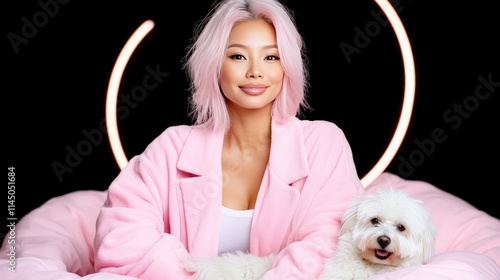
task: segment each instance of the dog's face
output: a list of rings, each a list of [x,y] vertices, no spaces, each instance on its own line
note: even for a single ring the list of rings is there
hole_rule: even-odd
[[[422,202],[411,197],[401,190],[381,190],[374,194],[369,194],[360,199],[353,202],[348,208],[343,218],[343,223],[341,234],[348,234],[354,245],[359,251],[361,257],[367,261],[376,264],[396,266],[402,266],[426,263],[434,253],[435,231],[430,214],[424,207]]]

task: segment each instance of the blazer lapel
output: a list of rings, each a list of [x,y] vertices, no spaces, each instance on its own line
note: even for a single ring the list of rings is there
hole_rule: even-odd
[[[304,139],[300,122],[297,118],[292,118],[287,122],[281,125],[273,121],[272,128],[271,157],[259,191],[255,208],[252,228],[250,246],[251,252],[260,255],[266,255],[281,250],[281,242],[289,230],[291,221],[298,203],[300,195],[299,190],[290,186],[295,182],[303,178],[309,174],[309,170],[304,144]]]
[[[222,178],[220,172],[212,172],[211,174],[187,178],[180,179],[180,186],[182,193],[183,204],[186,223],[187,242],[188,250],[193,256],[202,257],[209,257],[216,256],[218,252],[218,242],[216,242],[219,238],[219,228],[222,198],[221,187]]]
[[[184,176],[179,182],[182,195],[184,211],[186,220],[187,243],[189,252],[194,256],[203,257],[207,257],[216,256],[218,251],[218,242],[213,242],[219,239],[219,232],[218,225],[220,221],[220,215],[222,200],[222,181],[221,156],[223,137],[223,133],[213,133],[209,130],[198,127],[194,127],[187,139],[179,158],[177,169],[190,174]]]

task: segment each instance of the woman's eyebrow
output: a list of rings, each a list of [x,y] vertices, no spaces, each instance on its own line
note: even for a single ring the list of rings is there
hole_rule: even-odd
[[[227,49],[228,48],[237,47],[244,48],[248,48],[248,46],[242,44],[236,43],[235,43],[228,45]],[[267,45],[262,47],[263,49],[267,49],[278,48],[276,44],[270,44],[272,45]]]

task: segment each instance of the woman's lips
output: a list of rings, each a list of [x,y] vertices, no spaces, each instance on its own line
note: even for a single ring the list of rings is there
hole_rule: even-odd
[[[249,95],[259,95],[265,92],[267,88],[266,86],[260,85],[246,85],[240,87],[242,91]]]

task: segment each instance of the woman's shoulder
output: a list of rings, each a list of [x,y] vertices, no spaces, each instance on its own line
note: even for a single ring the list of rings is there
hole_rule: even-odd
[[[179,145],[183,146],[187,140],[197,142],[204,141],[211,137],[215,135],[209,128],[199,125],[191,125],[181,124],[167,127],[157,138],[153,140],[151,144],[158,143],[163,146],[173,144],[177,146]]]
[[[302,120],[298,120],[301,126],[304,133],[305,134],[310,134],[335,135],[344,135],[343,130],[335,123],[330,121],[324,120],[304,120],[300,119]]]
[[[147,145],[142,154],[143,158],[157,157],[158,156],[167,154],[172,157],[178,156],[187,144],[190,141],[196,143],[200,143],[208,137],[203,134],[206,129],[193,125],[174,125],[166,128],[154,139]]]
[[[146,151],[151,150],[164,149],[172,146],[178,146],[185,142],[194,127],[190,125],[173,125],[175,126],[170,126],[166,128],[155,138],[147,145]]]
[[[340,127],[331,121],[321,120],[300,119],[295,117],[287,120],[287,122],[280,125],[276,125],[273,127],[275,135],[284,138],[294,138],[306,145],[306,147],[322,146],[327,147],[343,147],[346,143],[346,136]]]
[[[167,127],[159,136],[162,137],[175,137],[175,136],[179,137],[186,136],[190,133],[194,126],[190,125],[180,124],[182,125],[175,125]]]

